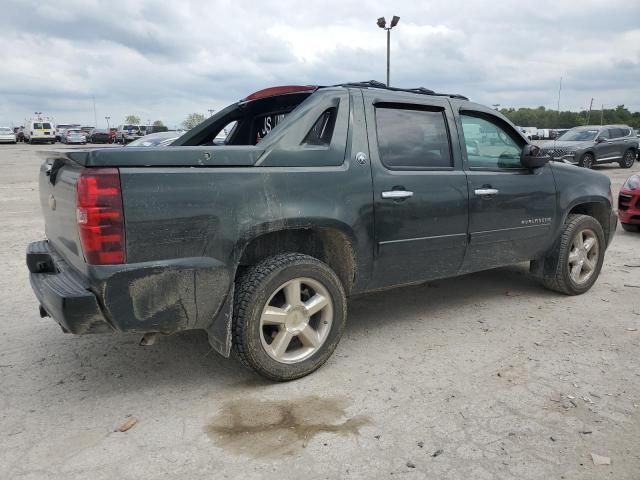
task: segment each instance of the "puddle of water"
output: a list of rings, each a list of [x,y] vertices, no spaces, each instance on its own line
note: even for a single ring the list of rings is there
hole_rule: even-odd
[[[343,399],[308,396],[296,400],[276,401],[264,401],[245,399],[226,402],[221,411],[205,428],[206,432],[217,445],[232,452],[254,457],[289,454],[300,448],[305,447],[309,440],[320,433],[331,433],[337,435],[358,435],[361,427],[370,423],[370,419],[365,416],[356,416],[346,419],[346,403]]]

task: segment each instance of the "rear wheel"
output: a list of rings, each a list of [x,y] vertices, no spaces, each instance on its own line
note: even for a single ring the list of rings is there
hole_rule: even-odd
[[[640,232],[640,225],[634,224],[621,223],[622,229],[628,232]]]
[[[269,257],[251,268],[237,281],[234,299],[233,334],[233,349],[241,362],[266,378],[277,381],[284,381],[296,379],[315,371],[331,356],[339,341],[346,323],[346,296],[341,282],[329,266],[313,257],[296,253],[289,253]]]
[[[619,164],[621,168],[631,168],[633,165],[635,161],[636,155],[634,151],[633,150],[629,150],[625,152],[625,153],[622,160],[619,163]]]
[[[604,257],[604,252],[606,244],[604,235],[601,225],[593,217],[585,215],[570,214],[565,222],[561,234],[549,256],[544,259],[542,278],[542,283],[546,288],[569,295],[576,295],[584,293],[590,289],[597,279],[601,270]]]
[[[592,153],[585,153],[582,157],[579,162],[579,165],[584,168],[591,169],[595,163],[595,159]]]

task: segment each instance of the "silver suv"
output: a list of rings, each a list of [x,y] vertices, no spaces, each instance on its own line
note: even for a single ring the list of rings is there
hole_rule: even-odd
[[[130,142],[142,137],[140,130],[140,126],[131,124],[124,124],[118,126],[116,134],[115,142],[125,145]]]
[[[638,153],[639,141],[634,130],[626,125],[607,125],[605,126],[585,126],[572,128],[553,141],[547,142],[541,145],[541,154],[550,156],[552,160],[579,165],[586,168],[590,168],[594,165],[602,163],[618,163],[623,168],[632,168]]]

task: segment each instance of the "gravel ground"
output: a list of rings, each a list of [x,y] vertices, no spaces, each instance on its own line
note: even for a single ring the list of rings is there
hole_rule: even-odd
[[[606,257],[603,273],[591,292],[579,297],[566,297],[545,291],[528,276],[523,265],[352,298],[346,332],[332,359],[319,371],[303,379],[285,384],[266,383],[232,359],[224,359],[210,350],[205,334],[193,332],[162,338],[153,347],[139,347],[137,335],[77,336],[64,335],[52,320],[39,318],[36,301],[30,289],[23,255],[28,242],[44,235],[37,197],[38,159],[33,152],[44,147],[1,145],[0,150],[0,236],[5,273],[0,282],[0,479],[16,479],[279,478],[321,478],[562,479],[640,479],[640,236],[619,231]],[[611,177],[616,191],[630,171],[613,166],[599,169]],[[591,453],[610,458],[610,465],[595,465]]]

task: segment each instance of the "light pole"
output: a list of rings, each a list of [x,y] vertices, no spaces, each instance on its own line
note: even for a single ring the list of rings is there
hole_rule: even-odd
[[[209,117],[211,117],[216,110],[214,109],[208,109]]]
[[[111,117],[110,116],[106,116],[104,117],[107,123],[108,130],[109,128],[110,130],[110,125],[109,121]]]
[[[386,30],[387,34],[387,86],[390,86],[390,33],[391,29],[397,25],[400,19],[401,18],[397,16],[393,16],[389,27],[386,27],[386,21],[385,17],[378,18],[377,23],[378,27],[382,28],[382,29]]]

